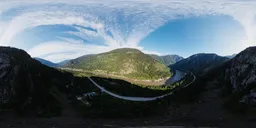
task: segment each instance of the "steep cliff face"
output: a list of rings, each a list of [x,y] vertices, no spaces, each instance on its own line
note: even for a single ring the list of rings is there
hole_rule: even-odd
[[[31,79],[31,74],[23,75],[26,72],[28,72],[28,70],[26,66],[23,62],[28,61],[27,59],[31,57],[21,50],[9,48],[2,48],[4,47],[0,48],[0,95],[1,96],[0,103],[9,103],[12,99],[17,97],[18,99],[19,93],[18,89],[24,87],[22,88],[30,87],[28,86],[29,84],[31,88],[33,85],[33,83]],[[18,61],[22,58],[25,59],[22,61]],[[27,86],[25,87],[22,85],[25,85]]]
[[[242,93],[243,96],[240,101],[243,102],[245,102],[251,104],[256,104],[256,47],[250,47],[243,51],[234,58],[232,59],[230,63],[230,67],[227,69],[226,70],[226,77],[225,75],[226,80],[230,82],[232,86],[233,90],[233,93]]]
[[[65,81],[64,74],[54,69],[48,67],[35,60],[28,55],[25,51],[13,48],[5,47],[0,47],[0,106],[7,106],[12,109],[16,110],[20,112],[31,111],[36,112],[37,114],[52,111],[58,106],[58,102],[55,102],[55,98],[53,97],[52,93],[54,93],[53,86],[57,86],[63,84]]]
[[[0,89],[0,103],[7,103],[9,100],[11,96],[10,97],[10,93],[15,93],[10,91],[12,90],[8,90],[8,87],[6,82],[5,84],[4,78],[7,74],[9,72],[8,69],[9,69],[11,65],[10,64],[10,57],[8,55],[4,54],[0,54],[0,86],[1,84]]]

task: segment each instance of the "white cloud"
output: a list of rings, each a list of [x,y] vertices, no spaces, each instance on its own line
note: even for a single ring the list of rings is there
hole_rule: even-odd
[[[169,21],[174,19],[202,15],[209,15],[222,14],[231,16],[242,24],[245,30],[247,38],[246,43],[244,46],[255,45],[256,39],[256,7],[256,1],[228,0],[190,0],[176,1],[156,0],[158,1],[146,0],[121,1],[113,0],[97,0],[99,1],[91,0],[78,0],[74,1],[70,0],[24,0],[21,2],[18,0],[2,0],[0,3],[0,15],[4,15],[5,15],[5,11],[24,6],[23,11],[18,13],[8,21],[2,21],[0,16],[0,45],[12,45],[11,42],[15,35],[23,31],[28,28],[32,28],[37,26],[46,25],[62,24],[67,25],[78,25],[82,27],[74,26],[79,31],[75,32],[66,32],[66,33],[80,37],[86,40],[90,40],[101,37],[105,40],[105,44],[101,46],[99,45],[90,45],[75,41],[71,39],[67,39],[61,42],[48,42],[40,44],[29,50],[29,53],[33,56],[40,56],[48,54],[47,58],[56,62],[60,58],[73,58],[83,54],[88,54],[107,51],[116,48],[125,47],[138,48],[146,52],[151,52],[145,50],[139,46],[139,42],[155,30]],[[85,29],[83,27],[89,27],[98,31],[96,32]],[[70,51],[69,55],[67,55],[66,51]],[[110,32],[113,35],[109,35]]]
[[[50,60],[54,62],[59,62],[63,60],[71,59],[79,57],[83,55],[90,54],[97,54],[107,52],[116,49],[116,47],[104,46],[99,45],[85,44],[81,41],[74,40],[70,39],[65,39],[64,37],[63,41],[46,42],[42,44],[36,46],[28,51],[29,54],[33,56],[31,57],[40,57],[44,59]],[[134,47],[132,48],[138,49],[142,51],[147,54],[154,54],[161,55],[160,53],[153,51],[149,51],[145,50],[141,47]]]
[[[160,55],[158,56],[164,55],[160,53],[155,51],[142,50],[141,50],[143,53],[147,54],[151,54]]]
[[[88,54],[96,54],[109,51],[115,49],[114,47],[112,48],[108,46],[93,45],[89,44],[85,44],[82,42],[78,42],[74,40],[69,40],[61,42],[62,41],[56,42],[47,42],[36,46],[28,51],[29,54],[33,56],[31,57],[42,57],[42,58],[50,60],[54,62],[59,62],[63,60],[69,59],[76,58],[83,55]]]
[[[58,24],[71,25],[73,24],[82,25],[85,23],[83,18],[67,12],[48,12],[44,11],[42,12],[38,11],[40,12],[33,12],[24,14],[16,17],[12,19],[13,20],[9,22],[7,27],[1,36],[0,40],[0,44],[3,45],[9,45],[9,44],[11,40],[17,33],[21,32],[25,29],[27,28],[31,28],[36,27],[42,25],[49,25]]]

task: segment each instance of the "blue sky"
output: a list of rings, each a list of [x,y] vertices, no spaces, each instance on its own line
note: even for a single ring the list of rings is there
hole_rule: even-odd
[[[87,54],[95,54],[109,51],[118,48],[128,47],[138,49],[146,53],[163,55],[168,54],[177,54],[186,57],[198,53],[216,53],[223,56],[237,53],[250,46],[255,46],[256,38],[256,1],[228,0],[199,0],[191,1],[187,0],[181,1],[167,1],[161,0],[157,1],[145,0],[128,1],[104,0],[87,0],[89,1],[77,0],[75,4],[72,0],[25,0],[21,3],[15,0],[0,1],[0,46],[12,46],[26,50],[32,57],[40,57],[54,62],[58,62],[67,59],[72,59]]]
[[[232,17],[223,15],[219,15],[213,16],[206,15],[204,16],[200,16],[181,19],[171,21],[156,30],[141,41],[141,45],[149,50],[155,50],[159,51],[163,54],[177,54],[186,57],[196,53],[216,53],[220,55],[226,55],[231,54],[237,52],[236,50],[233,51],[231,46],[236,47],[234,46],[239,45],[240,41],[246,38],[243,28],[239,22],[235,21]]]
[[[161,55],[170,54],[177,54],[184,57],[187,57],[193,54],[200,53],[216,53],[222,55],[227,55],[231,54],[236,53],[236,51],[232,52],[232,47],[226,47],[229,46],[234,46],[240,43],[239,41],[243,40],[245,38],[245,34],[243,28],[239,22],[235,21],[232,17],[223,15],[210,16],[209,14],[204,16],[200,16],[180,19],[170,21],[164,25],[160,27],[140,41],[140,46],[147,50],[159,52]],[[88,44],[91,43],[100,45],[104,45],[104,39],[100,38],[93,40],[88,41],[78,37],[67,34],[66,31],[78,31],[71,25],[46,25],[28,29],[16,35],[12,42],[15,46],[23,49],[28,50],[41,43],[52,41],[58,41],[60,37],[70,38],[83,41],[84,44]]]

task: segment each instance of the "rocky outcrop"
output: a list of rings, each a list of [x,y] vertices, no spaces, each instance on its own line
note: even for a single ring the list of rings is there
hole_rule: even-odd
[[[57,86],[66,85],[62,82],[68,81],[65,74],[60,72],[57,70],[46,66],[35,60],[28,55],[25,51],[13,48],[7,47],[0,47],[0,106],[8,106],[8,110],[10,108],[22,112],[29,111],[33,111],[37,113],[42,113],[52,111],[54,107],[58,106],[58,102],[54,101],[54,97],[52,95],[53,91],[52,90],[53,86]]]
[[[233,90],[233,93],[241,93],[241,95],[243,95],[240,101],[252,104],[256,104],[256,90],[255,92],[256,86],[256,47],[250,47],[243,51],[234,58],[231,61],[230,66],[227,70],[226,68],[226,80],[230,82],[232,86]]]
[[[254,105],[255,107],[256,103],[256,89],[252,89],[251,91],[250,89],[250,92],[242,97],[240,101],[240,102],[252,105]]]
[[[23,84],[18,81],[23,78],[25,82],[24,76],[22,76],[20,75],[24,72],[26,72],[26,66],[18,62],[16,61],[18,61],[16,56],[19,52],[19,56],[24,58],[29,58],[29,55],[28,55],[24,52],[20,50],[11,48],[4,47],[5,48],[1,47],[3,48],[0,48],[0,98],[0,103],[9,103],[12,99],[18,95],[17,89]],[[14,54],[11,53],[17,53],[16,55]],[[30,77],[26,78],[29,79],[29,78]]]

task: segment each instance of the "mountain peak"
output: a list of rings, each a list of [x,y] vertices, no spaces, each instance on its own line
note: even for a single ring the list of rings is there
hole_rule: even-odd
[[[26,52],[24,50],[10,47],[6,47],[0,46],[0,53],[4,54],[2,53],[10,55],[15,56],[15,57],[20,56],[20,60],[21,58],[21,56],[25,58],[30,58],[30,55]]]
[[[112,53],[116,52],[120,52],[133,53],[131,52],[136,53],[143,53],[139,50],[134,48],[120,48],[116,49],[108,52],[112,52]]]
[[[256,47],[254,46],[255,47],[252,46],[245,49],[245,50],[240,53],[243,54],[245,52],[249,52],[256,53]]]
[[[217,54],[209,53],[200,53],[191,56],[178,62],[177,63],[170,66],[171,68],[183,70],[187,71],[191,71],[192,72],[196,75],[200,75],[207,71],[214,66],[222,63],[229,59],[228,58],[219,56]]]
[[[171,65],[172,64],[176,63],[184,58],[178,55],[166,55],[160,56],[152,54],[150,56],[160,62],[167,66]]]
[[[189,57],[199,57],[212,56],[220,56],[214,53],[198,53],[196,54],[195,54]]]

